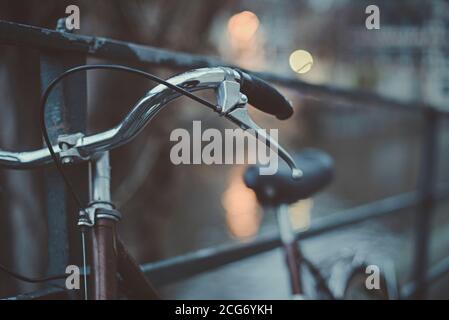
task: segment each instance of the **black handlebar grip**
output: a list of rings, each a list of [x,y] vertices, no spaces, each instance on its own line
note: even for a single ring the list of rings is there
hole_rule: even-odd
[[[278,119],[283,120],[287,119],[293,115],[293,109],[291,103],[276,89],[274,87],[263,80],[253,75],[250,75],[244,72],[240,71],[241,77],[241,92],[247,96],[248,102],[256,108],[262,111],[276,116]]]

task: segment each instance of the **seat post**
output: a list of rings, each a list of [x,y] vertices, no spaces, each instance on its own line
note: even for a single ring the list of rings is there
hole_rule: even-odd
[[[301,279],[300,274],[300,261],[301,255],[297,246],[295,233],[291,224],[288,208],[288,204],[281,204],[275,208],[278,226],[279,231],[283,249],[288,269],[290,279],[291,291],[295,298],[303,294]]]

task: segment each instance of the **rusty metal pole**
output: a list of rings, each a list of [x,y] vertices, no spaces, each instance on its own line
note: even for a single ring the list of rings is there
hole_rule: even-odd
[[[77,264],[78,259],[77,255],[78,235],[75,231],[76,217],[76,208],[67,194],[64,183],[59,174],[54,168],[49,168],[45,172],[45,194],[48,229],[48,257],[47,274],[52,275],[64,272],[68,264]],[[77,74],[61,82],[59,86],[55,87],[53,94],[49,98],[45,118],[48,128],[48,133],[51,140],[56,141],[59,135],[74,132],[84,132],[86,128],[87,105],[86,74]],[[85,64],[86,58],[84,54],[69,53],[55,50],[43,50],[40,54],[41,82],[42,91],[59,75],[64,71],[74,66]],[[84,186],[87,182],[87,175],[82,166],[68,169],[76,186]],[[58,20],[57,34],[61,36],[70,31],[65,29],[65,18]],[[83,200],[87,200],[87,192],[80,195]],[[60,285],[65,285],[60,281],[54,281]],[[75,297],[74,291],[71,297]]]
[[[117,220],[108,215],[97,214],[92,228],[91,237],[91,273],[93,282],[92,285],[93,293],[92,297],[96,300],[106,300],[117,299],[117,243],[116,226]],[[95,208],[109,209],[113,210],[114,208],[111,202],[110,189],[110,176],[109,153],[105,151],[101,156],[92,163],[90,167],[91,195],[91,206]]]

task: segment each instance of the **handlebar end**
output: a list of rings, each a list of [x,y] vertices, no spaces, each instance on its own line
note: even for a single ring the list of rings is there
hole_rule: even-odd
[[[280,92],[271,85],[262,79],[239,70],[241,77],[241,91],[248,97],[248,102],[256,108],[262,111],[275,116],[280,120],[284,120],[290,118],[293,114],[293,108],[291,102],[284,97]]]

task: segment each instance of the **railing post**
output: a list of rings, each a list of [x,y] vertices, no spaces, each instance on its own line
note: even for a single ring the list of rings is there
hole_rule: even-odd
[[[47,274],[51,275],[64,273],[68,264],[75,260],[73,246],[77,244],[74,240],[76,235],[72,232],[76,226],[77,211],[67,193],[63,181],[57,171],[53,167],[45,170],[46,207],[48,226],[48,259]],[[87,102],[86,93],[86,74],[75,74],[62,82],[54,89],[48,100],[45,118],[50,139],[54,143],[59,135],[65,133],[84,132],[86,125]],[[41,52],[41,86],[43,91],[50,82],[60,74],[71,67],[85,63],[85,57],[81,55],[50,50]],[[76,177],[75,186],[80,184],[84,177],[82,172],[78,171],[77,175],[70,175]],[[65,32],[62,27],[61,19],[58,23],[58,31]],[[87,189],[87,171],[85,174],[84,188]],[[69,169],[69,173],[80,168]],[[85,195],[81,193],[81,199],[86,199]]]
[[[411,297],[415,299],[425,299],[427,295],[427,275],[429,259],[429,253],[431,230],[431,222],[432,214],[435,204],[435,189],[437,173],[438,141],[438,114],[432,110],[425,110],[424,127],[422,142],[422,150],[418,186],[418,191],[422,197],[421,202],[416,213],[415,230],[415,248],[413,264],[413,275],[416,285],[416,291]]]

